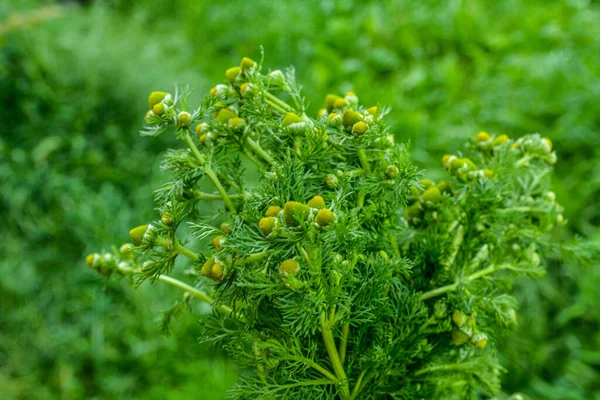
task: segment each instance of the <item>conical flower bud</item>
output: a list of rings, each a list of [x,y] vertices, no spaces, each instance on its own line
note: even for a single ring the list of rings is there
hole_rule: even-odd
[[[322,196],[317,196],[319,195],[315,196],[310,200],[309,200],[307,204],[310,208],[321,209],[325,208],[325,202]]]
[[[280,270],[280,274],[284,276],[293,275],[291,276],[296,275],[299,269],[300,265],[297,261],[290,259],[289,259],[282,262],[279,269]]]
[[[285,224],[289,227],[295,227],[299,226],[302,222],[306,221],[310,213],[310,209],[307,205],[294,201],[289,201],[284,205],[284,209],[283,214]]]
[[[157,104],[161,102],[166,96],[167,94],[166,92],[158,91],[153,91],[149,96],[149,104],[151,109]]]
[[[328,226],[335,222],[336,218],[336,216],[331,210],[327,209],[321,209],[317,214],[315,221],[319,226],[324,227]]]
[[[132,240],[137,246],[141,245],[145,234],[147,231],[149,226],[147,223],[146,225],[142,225],[135,228],[129,231],[130,236]]]

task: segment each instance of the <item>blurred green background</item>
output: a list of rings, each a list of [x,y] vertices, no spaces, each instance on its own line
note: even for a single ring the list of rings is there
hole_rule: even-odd
[[[496,0],[398,1],[203,1],[117,0],[83,4],[34,0],[5,0],[0,3],[0,345],[0,399],[222,399],[239,371],[218,352],[197,344],[197,317],[203,310],[179,318],[171,337],[159,336],[158,317],[180,296],[168,288],[147,284],[134,291],[124,282],[107,282],[85,266],[85,254],[125,242],[129,227],[154,218],[152,193],[166,178],[157,167],[165,148],[177,145],[172,137],[140,138],[137,133],[142,124],[149,92],[189,83],[198,97],[224,78],[224,70],[245,56],[260,59],[260,46],[264,46],[266,68],[294,66],[312,112],[317,112],[326,93],[355,91],[364,103],[390,105],[394,108],[388,119],[398,140],[410,143],[415,162],[434,177],[441,176],[440,155],[458,150],[460,143],[480,130],[516,136],[538,131],[552,140],[559,156],[554,186],[569,223],[556,238],[583,236],[600,243],[600,4],[592,0],[538,1]],[[522,304],[519,329],[499,349],[509,371],[503,380],[506,393],[521,392],[534,399],[600,399],[600,265],[589,268],[551,263],[547,278],[515,285]]]

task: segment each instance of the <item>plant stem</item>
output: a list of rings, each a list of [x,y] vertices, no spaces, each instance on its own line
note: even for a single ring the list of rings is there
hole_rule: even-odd
[[[290,388],[301,386],[318,385],[326,385],[335,384],[335,381],[333,381],[325,379],[318,379],[316,380],[310,380],[294,383],[292,384],[278,385],[272,390],[275,391]]]
[[[203,200],[223,200],[223,197],[219,194],[212,194],[203,192],[196,190],[194,192],[194,196],[196,199]],[[243,196],[239,194],[231,194],[227,196],[230,198],[228,199],[239,199],[243,198]]]
[[[292,107],[274,95],[266,91],[265,95],[267,102],[274,104],[276,104],[284,113],[287,112],[291,112],[293,111]]]
[[[362,147],[357,149],[357,154],[359,158],[361,165],[365,172],[365,173],[369,173],[371,172],[370,165],[367,158],[365,151]]]
[[[194,261],[198,261],[199,257],[197,254],[185,247],[178,243],[176,243],[175,247],[175,251],[178,253],[183,255],[189,258]]]
[[[330,359],[335,373],[341,386],[342,394],[342,398],[348,399],[350,395],[348,380],[342,364],[340,360],[331,328],[326,320],[325,312],[322,312],[320,316],[321,333]]]
[[[459,364],[446,364],[444,365],[440,365],[427,367],[419,370],[415,372],[415,376],[421,375],[430,372],[440,371],[455,370],[466,369],[469,367]]]
[[[309,366],[322,374],[328,378],[334,382],[332,383],[336,383],[338,382],[338,378],[331,372],[317,363],[312,360],[311,360],[307,358],[301,357],[297,359],[305,363]]]
[[[359,376],[352,391],[352,393],[350,397],[350,400],[351,400],[355,399],[358,394],[360,390],[360,387],[362,383],[364,377],[366,373],[366,370],[363,370]]]
[[[263,252],[255,253],[248,256],[247,257],[236,262],[237,265],[242,265],[250,263],[256,261],[258,261],[268,256],[268,252],[264,251]]]
[[[166,275],[158,275],[156,279],[163,282],[183,290],[197,299],[210,305],[216,310],[224,315],[233,317],[233,310],[228,305],[215,305],[215,300],[210,296],[204,292],[181,281]],[[119,266],[118,269],[122,274],[132,275],[138,273],[142,274],[142,272],[129,267]]]
[[[263,159],[268,163],[271,165],[275,165],[275,162],[268,152],[262,148],[259,144],[252,139],[248,137],[247,136],[246,141],[246,142],[251,149]]]
[[[236,210],[231,201],[228,195],[217,176],[208,163],[205,157],[201,154],[189,135],[186,132],[185,140],[192,153],[204,169],[204,171],[211,180],[216,187],[220,194],[224,202],[227,207],[232,213],[236,213]]]
[[[339,346],[339,350],[340,360],[342,364],[343,365],[345,361],[347,348],[347,344],[349,333],[349,327],[350,329],[349,323],[347,323],[342,326],[342,339]]]
[[[483,277],[494,272],[506,269],[511,269],[511,264],[504,264],[499,266],[493,265],[479,271],[468,276],[464,279],[464,283],[468,283],[475,280]],[[424,293],[420,296],[420,300],[426,300],[457,289],[460,282],[455,282],[455,283],[434,289]]]

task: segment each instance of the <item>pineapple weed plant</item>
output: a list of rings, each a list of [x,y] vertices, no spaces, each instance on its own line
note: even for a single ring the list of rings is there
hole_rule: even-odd
[[[480,132],[467,143],[465,150],[441,159],[448,172],[447,181],[427,181],[410,162],[406,146],[395,142],[383,120],[389,109],[378,106],[363,107],[355,94],[328,95],[317,119],[305,115],[305,103],[291,71],[263,73],[259,64],[245,57],[239,66],[226,70],[227,83],[217,85],[195,110],[189,107],[187,88],[173,93],[151,92],[143,136],[158,136],[173,126],[183,148],[167,151],[163,166],[174,178],[155,193],[160,220],[130,230],[132,242],[108,253],[88,255],[86,263],[104,276],[129,277],[135,286],[147,280],[164,282],[183,290],[183,298],[164,314],[162,330],[168,332],[171,319],[196,300],[210,304],[215,311],[201,320],[201,340],[226,350],[245,369],[239,383],[229,392],[232,399],[304,398],[309,399],[413,399],[490,397],[499,394],[502,368],[497,361],[495,343],[517,322],[516,301],[509,294],[512,281],[518,276],[535,277],[543,275],[545,258],[569,252],[585,258],[585,247],[550,242],[552,227],[564,223],[560,207],[548,185],[555,157],[550,140],[534,133],[517,139]],[[169,276],[177,258],[189,258],[188,284]],[[246,163],[262,175],[255,186],[243,176]],[[218,202],[219,212],[207,217],[199,212],[205,202]],[[193,251],[191,244],[211,241],[202,252]],[[181,224],[189,225],[190,237],[181,237]],[[215,190],[206,192],[198,189],[208,181]]]

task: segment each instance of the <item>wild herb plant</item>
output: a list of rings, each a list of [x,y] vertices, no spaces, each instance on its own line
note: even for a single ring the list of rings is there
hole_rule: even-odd
[[[311,399],[397,399],[468,398],[497,395],[503,368],[496,359],[495,345],[504,331],[517,324],[517,301],[509,295],[512,281],[518,276],[537,277],[544,274],[544,259],[550,254],[569,252],[585,258],[587,248],[550,242],[549,231],[564,220],[548,181],[556,158],[550,141],[536,133],[514,140],[505,135],[476,134],[463,149],[442,159],[449,179],[437,183],[421,178],[421,173],[411,164],[405,144],[396,143],[383,119],[390,110],[379,105],[362,106],[354,93],[326,96],[324,107],[314,119],[305,114],[306,105],[292,71],[261,73],[261,65],[245,57],[239,66],[226,70],[227,83],[216,85],[196,109],[188,106],[189,89],[151,93],[142,136],[157,136],[173,128],[183,147],[167,151],[163,165],[174,177],[155,193],[160,219],[130,230],[134,244],[125,244],[111,253],[92,254],[85,259],[89,266],[105,276],[131,276],[135,286],[147,280],[167,283],[185,291],[183,299],[164,315],[162,330],[168,333],[170,321],[195,299],[212,305],[214,312],[201,320],[201,340],[225,349],[245,370],[230,396],[234,399],[306,398]],[[169,276],[178,257],[190,259],[189,284]],[[206,202],[217,202],[219,209],[213,216],[201,214]],[[246,177],[246,164],[262,176],[257,184]],[[182,236],[184,223],[191,234]],[[202,251],[192,250],[207,242]],[[200,190],[210,184],[215,190]]]

